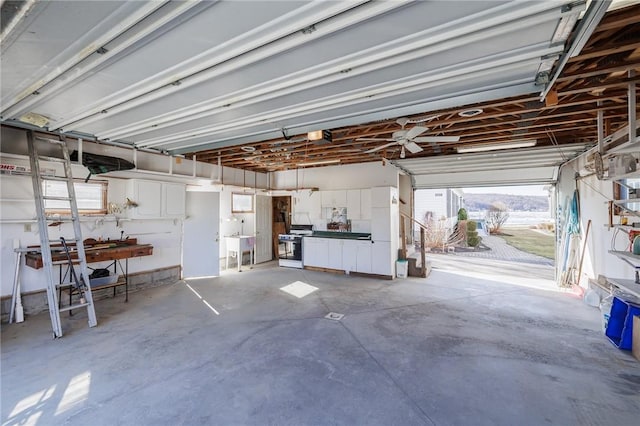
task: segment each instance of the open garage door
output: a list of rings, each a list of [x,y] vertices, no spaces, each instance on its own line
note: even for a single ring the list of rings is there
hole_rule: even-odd
[[[419,189],[451,187],[486,186],[493,186],[555,183],[557,179],[559,166],[583,152],[590,146],[585,144],[573,144],[568,146],[535,148],[523,150],[509,150],[457,155],[398,160],[391,162],[413,176],[414,188]]]

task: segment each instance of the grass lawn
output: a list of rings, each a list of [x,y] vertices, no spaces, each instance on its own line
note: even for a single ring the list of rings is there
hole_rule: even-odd
[[[554,259],[555,251],[554,252],[555,236],[550,233],[544,233],[534,230],[526,228],[502,228],[503,235],[498,235],[507,241],[508,244],[522,251],[552,259]]]

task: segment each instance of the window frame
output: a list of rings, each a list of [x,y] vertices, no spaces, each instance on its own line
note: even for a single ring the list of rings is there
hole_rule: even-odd
[[[108,181],[104,180],[94,180],[87,182],[83,179],[73,179],[74,187],[74,192],[77,192],[75,186],[76,183],[101,185],[101,205],[100,209],[78,209],[78,214],[88,216],[97,216],[106,215],[108,212]],[[71,213],[71,209],[45,208],[45,215],[63,215]],[[42,191],[44,196],[45,191],[44,186],[47,182],[43,180],[43,186]],[[59,182],[65,185],[66,185],[66,182]]]
[[[253,194],[249,194],[237,192],[232,192],[231,197],[231,213],[254,213],[254,198]],[[241,196],[244,198],[249,197],[250,199],[250,206],[249,210],[240,208],[236,208],[236,198]]]

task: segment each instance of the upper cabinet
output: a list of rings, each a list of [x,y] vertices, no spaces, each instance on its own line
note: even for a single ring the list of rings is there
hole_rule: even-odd
[[[361,214],[361,191],[356,189],[357,190],[347,190],[346,194],[347,196],[347,203],[346,205],[348,218],[354,220],[358,220],[362,219]]]
[[[132,218],[148,219],[161,218],[182,218],[185,214],[185,206],[186,190],[184,184],[170,183],[133,179],[128,182],[128,198],[138,206],[129,208],[129,216]]]
[[[371,189],[371,207],[390,207],[398,204],[398,199],[397,188],[393,187],[376,187]]]
[[[372,194],[371,189],[362,189],[360,192],[360,220],[371,220]]]
[[[321,191],[321,205],[323,208],[330,207],[347,207],[347,190],[332,190],[330,191]]]
[[[299,224],[311,224],[315,220],[319,220],[321,217],[321,196],[320,192],[316,191],[300,190],[295,193],[293,197],[293,216],[292,223]]]

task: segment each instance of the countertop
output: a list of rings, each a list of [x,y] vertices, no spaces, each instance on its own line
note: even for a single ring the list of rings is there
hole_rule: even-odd
[[[328,238],[342,239],[363,240],[371,240],[371,234],[369,233],[340,232],[336,231],[313,231],[312,235],[305,237]]]

